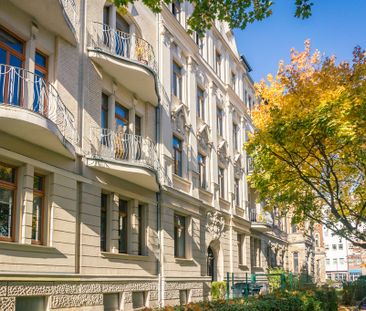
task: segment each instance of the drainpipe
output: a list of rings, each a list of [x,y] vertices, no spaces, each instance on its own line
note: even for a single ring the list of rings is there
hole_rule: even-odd
[[[164,307],[164,287],[163,264],[162,239],[161,216],[161,199],[162,187],[161,182],[158,181],[159,186],[159,190],[156,194],[157,208],[157,222],[158,244],[158,256],[157,263],[158,285],[158,304],[159,308]],[[160,162],[161,148],[161,97],[159,93],[158,100],[158,105],[155,110],[156,114],[156,122],[155,131],[157,146],[158,159]],[[155,77],[159,83],[158,84],[158,92],[160,93],[160,83],[159,79],[160,67],[160,24],[161,16],[159,12],[156,17],[156,42],[157,50],[156,48],[157,70],[157,76]]]
[[[79,151],[82,153],[84,145],[83,143],[84,131],[84,122],[85,114],[84,110],[85,94],[85,74],[86,40],[86,24],[87,0],[81,0],[79,14],[80,18],[79,37],[79,70],[78,83],[79,87],[78,100],[78,127]],[[81,227],[82,189],[82,183],[78,181],[77,186],[76,222],[75,261],[75,274],[81,274],[81,259],[82,255],[81,248],[81,236],[82,232]],[[79,153],[77,161],[77,170],[79,175],[84,176],[84,167],[82,154]]]

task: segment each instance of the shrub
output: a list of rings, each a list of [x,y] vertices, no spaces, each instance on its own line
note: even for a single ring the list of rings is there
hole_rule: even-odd
[[[226,282],[224,281],[216,281],[211,283],[211,295],[212,299],[216,300],[219,299],[223,299],[225,298],[226,288]]]
[[[268,278],[269,286],[271,291],[280,289],[281,287],[281,276],[279,275],[269,275]],[[274,268],[268,269],[268,274],[285,274],[285,272],[283,268],[277,267],[278,268]]]
[[[343,285],[341,300],[344,305],[353,305],[360,301],[364,298],[366,297],[366,280],[364,279],[360,279],[353,282],[344,282]]]

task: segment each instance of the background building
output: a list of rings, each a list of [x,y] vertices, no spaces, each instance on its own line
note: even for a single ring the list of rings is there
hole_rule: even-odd
[[[349,279],[348,264],[348,260],[347,260],[349,252],[348,251],[349,243],[345,239],[338,236],[331,234],[333,232],[323,226],[323,232],[324,242],[326,253],[326,279],[341,282]]]

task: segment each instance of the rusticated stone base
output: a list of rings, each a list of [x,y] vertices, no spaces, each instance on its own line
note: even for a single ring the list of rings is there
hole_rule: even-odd
[[[15,311],[16,297],[33,296],[42,296],[46,297],[50,310],[75,311],[87,311],[91,310],[96,311],[103,310],[103,294],[114,293],[119,293],[121,298],[121,304],[125,310],[132,310],[132,293],[135,291],[144,291],[148,293],[148,306],[153,308],[158,306],[158,284],[157,280],[145,281],[88,281],[16,281],[0,282],[0,311]],[[209,282],[201,281],[192,281],[170,280],[165,282],[165,305],[176,305],[180,304],[180,290],[187,290],[189,302],[201,301],[208,299],[209,295],[210,286]]]
[[[132,310],[132,291],[145,291],[149,292],[149,305],[153,307],[157,306],[157,281],[133,282],[124,281],[118,282],[87,281],[77,282],[37,282],[26,282],[10,281],[8,282],[0,282],[0,311],[15,311],[16,298],[27,296],[46,296],[50,310],[77,311],[86,311],[91,310],[96,311],[103,310],[103,294],[110,293],[121,293],[123,298],[122,304],[125,310]]]
[[[209,298],[210,288],[210,282],[202,282],[196,281],[198,282],[176,281],[165,281],[165,305],[169,305],[171,306],[180,304],[180,290],[188,290],[188,302],[196,302],[210,299]]]

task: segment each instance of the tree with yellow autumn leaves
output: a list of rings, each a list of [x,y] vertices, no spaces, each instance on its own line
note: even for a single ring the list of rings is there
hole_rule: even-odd
[[[366,52],[359,47],[354,48],[352,62],[343,62],[337,63],[335,57],[325,57],[318,51],[311,53],[310,42],[306,40],[304,52],[292,50],[290,64],[280,63],[278,72],[276,76],[269,75],[267,81],[262,81],[255,86],[261,102],[253,113],[253,121],[256,129],[245,148],[253,159],[254,169],[250,181],[258,192],[260,200],[265,201],[267,209],[277,208],[284,214],[291,211],[293,223],[302,223],[308,221],[325,225],[336,234],[345,238],[358,246],[366,248]]]

